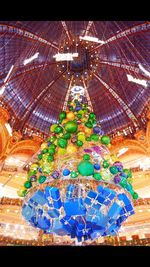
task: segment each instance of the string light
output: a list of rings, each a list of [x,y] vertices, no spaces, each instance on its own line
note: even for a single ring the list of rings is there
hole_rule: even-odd
[[[84,36],[80,36],[80,38],[79,36],[80,40],[82,40],[94,42],[104,44],[105,42],[101,40],[100,41],[97,37],[87,36],[82,37]],[[87,43],[87,42],[86,41],[86,43]]]
[[[26,65],[30,63],[35,59],[38,58],[39,54],[39,52],[36,52],[34,55],[29,58],[24,60],[23,64]]]
[[[128,81],[136,83],[144,86],[145,87],[149,86],[148,85],[146,80],[139,79],[135,78],[131,75],[127,74]]]

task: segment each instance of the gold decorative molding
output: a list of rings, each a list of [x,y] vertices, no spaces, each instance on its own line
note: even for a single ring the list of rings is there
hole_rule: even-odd
[[[150,108],[147,113],[147,117],[150,121]]]
[[[0,121],[8,122],[9,118],[10,120],[10,115],[8,111],[8,110],[3,107],[0,107]]]
[[[32,138],[33,140],[40,144],[41,143],[43,142],[43,138],[41,138],[41,137],[34,134],[33,133]]]
[[[34,140],[22,140],[18,142],[17,142],[10,148],[9,155],[20,153],[26,153],[27,150],[27,153],[31,155],[32,154],[36,153],[40,146],[39,142],[38,142]],[[30,154],[29,152],[30,150]]]
[[[4,120],[2,124],[2,121],[0,121],[0,162],[3,157],[4,157],[7,147],[10,137],[10,136],[5,126]]]
[[[5,126],[5,122],[3,121],[1,121],[0,126],[0,160],[3,161],[4,161],[7,156],[16,154],[20,153],[23,154],[28,154],[29,156],[29,157],[35,154],[38,150],[42,141],[43,140],[39,137],[35,135],[34,135],[32,139],[24,140],[22,140],[22,136],[21,132],[17,131],[14,131],[12,135],[13,136],[10,136]]]
[[[18,206],[22,206],[23,200],[24,199],[15,198],[17,199],[13,198],[3,197],[1,198],[0,199],[0,205],[9,205]]]
[[[138,151],[136,152],[139,153],[143,154],[147,156],[150,156],[150,120],[147,125],[146,133],[144,130],[140,130],[136,132],[134,136],[135,137],[134,141],[133,139],[129,139],[122,136],[114,137],[111,142],[112,145],[110,149],[112,153],[116,153],[118,151],[122,148],[124,147],[128,147],[128,150],[134,151]]]

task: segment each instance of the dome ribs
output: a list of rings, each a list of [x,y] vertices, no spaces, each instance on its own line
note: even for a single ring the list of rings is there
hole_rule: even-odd
[[[140,24],[133,27],[131,27],[125,30],[121,31],[121,32],[114,35],[106,40],[104,44],[101,44],[91,50],[92,51],[99,49],[100,47],[112,42],[120,39],[131,35],[134,34],[144,31],[146,31],[150,29],[150,22],[146,22],[141,24]]]
[[[114,98],[115,98],[119,105],[123,110],[126,114],[128,118],[132,121],[133,125],[135,125],[135,127],[138,123],[138,121],[134,114],[132,112],[127,105],[117,93],[105,82],[101,79],[101,77],[94,73],[93,76],[94,74],[95,78],[97,78],[98,81],[104,85],[104,86],[109,92],[113,97]]]
[[[35,99],[33,103],[32,101],[27,108],[27,109],[24,115],[21,120],[20,122],[20,120],[15,124],[14,128],[18,128],[19,130],[23,130],[24,127],[27,121],[30,117],[34,109],[35,109],[39,102],[53,85],[63,74],[66,70],[60,74],[57,78],[50,82],[41,92]]]

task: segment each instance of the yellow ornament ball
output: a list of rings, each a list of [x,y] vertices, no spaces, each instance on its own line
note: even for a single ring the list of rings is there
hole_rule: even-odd
[[[17,191],[18,196],[22,197],[22,192],[27,189],[24,187],[22,187],[18,189],[20,190]]]
[[[71,144],[70,144],[67,146],[67,150],[66,150],[68,154],[72,154],[77,152],[77,147],[75,145]]]
[[[115,155],[111,155],[111,158],[113,162],[119,161],[118,157]]]
[[[57,138],[54,142],[54,143],[57,147]]]
[[[59,125],[56,124],[54,124],[50,126],[50,132],[52,132],[52,134],[55,130],[55,128]]]
[[[70,106],[74,106],[74,103],[72,102],[71,101]]]
[[[104,154],[104,160],[107,160],[109,162],[111,159],[110,154],[106,154],[105,156]]]
[[[38,164],[31,164],[30,169],[31,170],[37,170],[38,166]]]
[[[52,171],[53,171],[55,167],[55,163],[54,162],[50,162],[49,164],[51,172]]]
[[[41,150],[44,150],[42,149],[47,148],[47,143],[42,143],[41,146]]]
[[[62,122],[62,124],[66,124],[68,121],[68,119],[64,119]]]
[[[65,155],[66,153],[66,149],[62,148],[58,148],[58,155]]]
[[[109,181],[110,180],[112,176],[109,170],[105,169],[106,170],[102,170],[100,171],[100,175],[101,175],[103,180],[105,181]]]
[[[78,140],[83,141],[81,142],[85,142],[85,134],[83,133],[79,133],[78,136]]]
[[[66,114],[66,118],[69,120],[74,120],[75,116],[73,112],[69,112]]]
[[[84,113],[84,111],[83,110],[79,110],[78,113],[79,114],[83,115]]]
[[[43,162],[47,161],[48,154],[43,154],[42,160]]]
[[[87,136],[90,136],[92,133],[92,129],[85,127],[85,130],[84,131]]]
[[[42,171],[45,173],[49,174],[51,171],[50,165],[45,163],[42,167]]]
[[[84,123],[87,122],[87,118],[84,117],[80,120]]]
[[[82,128],[81,131],[77,133],[77,136],[84,135],[86,134],[84,132]]]

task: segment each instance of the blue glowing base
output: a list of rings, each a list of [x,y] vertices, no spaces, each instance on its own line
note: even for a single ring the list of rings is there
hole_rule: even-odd
[[[32,226],[44,230],[45,233],[53,233],[61,236],[68,235],[72,238],[77,238],[78,242],[91,239],[92,240],[101,236],[116,235],[122,224],[126,219],[134,213],[132,202],[125,189],[98,182],[93,182],[89,181],[87,182],[79,180],[70,180],[66,182],[61,181],[61,185],[45,184],[45,187],[36,191],[30,193],[26,198],[22,208],[22,215]]]

